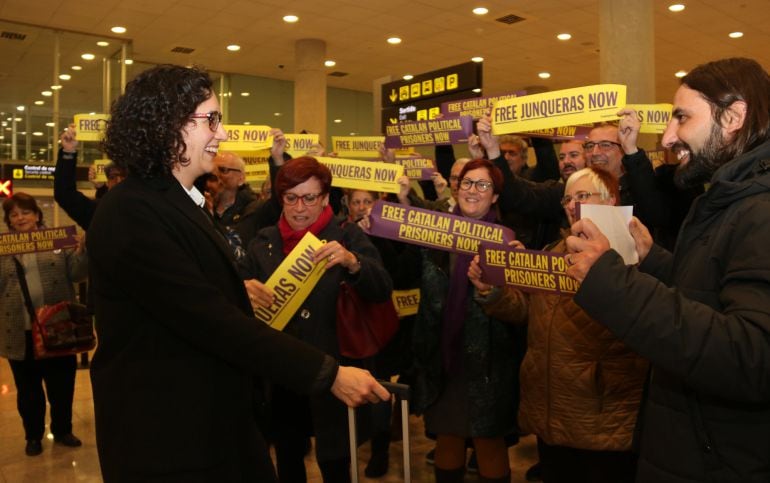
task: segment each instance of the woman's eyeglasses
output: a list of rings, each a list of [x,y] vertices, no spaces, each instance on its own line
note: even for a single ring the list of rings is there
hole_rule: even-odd
[[[313,194],[298,195],[291,193],[283,193],[282,199],[285,205],[293,206],[297,204],[300,198],[305,206],[315,206],[318,202],[322,195],[321,193]]]
[[[595,193],[584,191],[579,191],[573,195],[565,195],[561,200],[561,204],[564,208],[573,200],[577,202],[584,203],[589,200],[593,196],[601,196],[601,193]]]
[[[207,113],[194,113],[190,115],[190,118],[197,119],[206,119],[208,122],[209,128],[212,132],[216,132],[217,129],[222,120],[222,113],[218,111],[211,111]]]
[[[460,189],[465,190],[465,191],[470,190],[472,186],[475,186],[478,192],[485,192],[494,186],[491,181],[482,180],[478,180],[474,181],[468,178],[465,178],[461,180],[459,185]]]
[[[601,152],[605,152],[611,150],[614,146],[621,147],[620,143],[609,141],[603,141],[595,142],[589,141],[585,142],[583,146],[585,151],[588,152],[593,151],[594,147],[598,146]]]

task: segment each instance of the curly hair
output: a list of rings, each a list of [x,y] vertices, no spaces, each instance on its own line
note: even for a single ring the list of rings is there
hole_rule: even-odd
[[[10,217],[10,212],[16,207],[25,210],[33,211],[38,217],[38,226],[43,226],[43,213],[33,196],[23,192],[16,192],[11,197],[7,198],[3,201],[2,206],[4,213],[4,221],[9,229],[11,228]]]
[[[103,149],[114,163],[131,174],[146,178],[169,177],[174,166],[178,163],[183,166],[189,165],[189,159],[185,157],[187,147],[183,138],[183,129],[198,105],[207,100],[213,94],[212,81],[207,72],[197,67],[190,68],[172,65],[160,65],[142,73],[126,85],[125,93],[114,102],[103,143]]]

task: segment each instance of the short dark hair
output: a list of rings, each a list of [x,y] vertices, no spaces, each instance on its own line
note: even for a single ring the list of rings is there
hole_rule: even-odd
[[[211,78],[206,72],[196,67],[191,68],[172,65],[160,65],[143,72],[127,84],[125,93],[113,103],[103,145],[105,151],[115,164],[131,174],[146,178],[169,177],[174,166],[178,163],[184,167],[190,160],[185,157],[186,147],[181,130],[189,121],[197,106],[213,95]]]
[[[460,174],[458,179],[462,180],[468,171],[476,169],[486,169],[488,172],[493,183],[493,193],[497,194],[501,193],[503,185],[503,175],[499,168],[490,161],[482,158],[478,158],[470,161],[465,164]]]
[[[314,157],[308,156],[302,156],[288,161],[283,165],[276,175],[273,191],[282,203],[283,195],[286,191],[314,177],[318,179],[321,185],[321,195],[326,194],[330,191],[332,175],[328,167],[317,161]]]
[[[699,92],[702,98],[710,104],[714,122],[721,127],[723,113],[736,101],[744,101],[747,106],[746,118],[742,127],[737,132],[732,142],[725,146],[726,154],[731,159],[756,147],[770,138],[770,77],[757,61],[746,58],[728,58],[699,65],[680,80],[682,85]]]
[[[10,197],[5,199],[2,204],[4,215],[4,221],[9,229],[11,228],[10,219],[10,212],[16,207],[22,209],[34,211],[38,216],[38,225],[42,225],[43,221],[43,212],[39,207],[34,197],[24,192],[16,192]]]

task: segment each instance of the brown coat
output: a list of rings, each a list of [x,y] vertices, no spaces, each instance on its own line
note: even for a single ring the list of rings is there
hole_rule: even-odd
[[[631,448],[632,438],[649,363],[634,353],[603,326],[592,319],[574,303],[572,297],[541,294],[532,294],[529,299],[528,349],[521,368],[521,399],[519,421],[521,428],[538,435],[548,444],[603,451],[625,451]],[[562,240],[552,251],[564,252],[564,244]]]

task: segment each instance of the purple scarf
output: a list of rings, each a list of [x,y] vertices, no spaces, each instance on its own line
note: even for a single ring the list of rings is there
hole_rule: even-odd
[[[462,366],[463,327],[467,311],[467,296],[470,283],[467,274],[469,267],[474,255],[468,254],[456,254],[455,263],[450,276],[449,288],[442,316],[440,344],[443,368],[448,374],[457,373]],[[480,221],[490,222],[494,223],[497,219],[496,212],[494,205]],[[453,214],[462,215],[458,203],[453,210]]]

